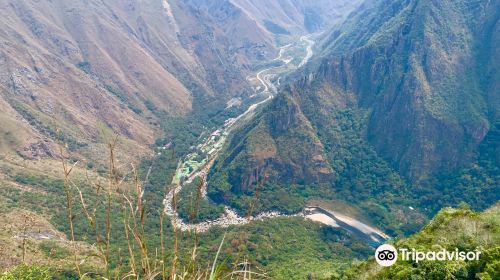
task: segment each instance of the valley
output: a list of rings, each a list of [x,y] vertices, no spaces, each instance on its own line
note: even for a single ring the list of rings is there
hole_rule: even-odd
[[[184,159],[179,162],[178,166],[173,179],[172,185],[178,186],[166,194],[164,201],[165,211],[177,228],[184,230],[195,230],[201,232],[207,231],[214,226],[219,226],[226,227],[232,225],[239,225],[247,223],[253,220],[260,220],[264,218],[277,217],[284,216],[276,212],[267,212],[259,214],[257,217],[241,217],[228,207],[225,207],[225,212],[223,216],[214,221],[207,221],[197,224],[190,224],[183,221],[178,217],[176,212],[172,205],[174,197],[180,193],[184,184],[192,182],[194,178],[200,177],[203,184],[202,191],[203,195],[203,199],[209,199],[206,195],[207,180],[207,174],[217,157],[232,129],[249,118],[258,107],[272,99],[277,92],[276,85],[270,80],[278,75],[278,79],[282,76],[296,69],[298,67],[289,67],[289,63],[294,59],[289,57],[287,50],[292,49],[294,43],[280,47],[278,56],[273,61],[280,61],[281,65],[263,69],[257,72],[254,77],[247,77],[248,81],[256,80],[261,84],[254,87],[254,91],[258,94],[262,96],[260,101],[250,105],[246,111],[237,117],[226,120],[224,126],[216,130],[202,139],[200,144],[196,148],[198,151],[187,155]],[[313,41],[307,41],[310,43],[306,47],[307,50],[305,60],[309,54]],[[303,42],[302,37],[298,42]]]
[[[174,227],[183,231],[206,232],[214,227],[224,228],[236,225],[242,225],[252,222],[281,217],[302,217],[333,227],[340,227],[356,235],[373,246],[383,243],[390,236],[356,219],[319,206],[310,205],[305,207],[302,212],[295,214],[286,214],[275,211],[267,211],[254,215],[250,214],[244,217],[239,216],[237,212],[228,206],[224,206],[224,213],[217,219],[204,221],[197,223],[191,223],[182,219],[173,205],[180,199],[179,195],[184,185],[192,183],[195,178],[200,179],[202,186],[198,191],[202,194],[198,199],[210,200],[207,196],[207,176],[231,132],[236,128],[249,119],[258,108],[269,101],[278,93],[277,82],[284,76],[305,65],[313,55],[313,46],[316,42],[310,38],[315,35],[311,35],[301,36],[296,42],[280,47],[278,56],[271,62],[280,61],[281,65],[266,68],[257,72],[254,77],[248,77],[248,81],[257,80],[261,84],[253,88],[257,95],[262,95],[262,100],[250,105],[246,111],[235,118],[226,119],[224,125],[211,133],[204,133],[205,137],[201,138],[201,143],[196,146],[196,151],[185,156],[179,163],[172,182],[173,189],[166,194],[164,201],[164,210]],[[299,61],[298,65],[293,65],[292,61]],[[293,56],[300,53],[299,58]]]
[[[73,0],[0,0],[0,280],[103,279],[210,279],[347,280],[398,279],[500,279],[500,66],[500,1],[364,0]],[[390,267],[383,267],[372,258],[380,244],[428,250],[480,250],[483,254],[479,261],[423,262],[400,259]]]

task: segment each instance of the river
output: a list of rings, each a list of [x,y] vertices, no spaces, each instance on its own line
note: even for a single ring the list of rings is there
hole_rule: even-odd
[[[227,227],[233,225],[242,225],[254,221],[278,217],[302,217],[334,227],[341,227],[364,239],[369,243],[380,243],[389,238],[381,231],[365,224],[351,217],[316,206],[307,206],[303,212],[293,215],[287,215],[273,211],[261,213],[253,217],[241,217],[227,205],[223,214],[218,219],[194,224],[188,223],[180,219],[172,205],[174,194],[177,195],[185,184],[190,183],[195,177],[201,177],[205,183],[202,189],[203,199],[207,199],[206,194],[206,177],[232,129],[245,120],[259,107],[273,98],[277,93],[277,88],[272,79],[278,77],[277,82],[283,76],[293,70],[306,64],[313,55],[313,46],[315,42],[308,36],[303,36],[295,43],[289,44],[280,48],[278,56],[273,61],[280,60],[284,63],[279,66],[271,67],[258,71],[254,77],[261,83],[263,91],[259,93],[265,95],[265,99],[249,106],[247,110],[236,118],[228,119],[223,126],[214,131],[210,136],[197,146],[197,149],[207,154],[206,158],[200,162],[193,161],[199,155],[195,153],[188,155],[179,162],[172,184],[178,186],[166,194],[164,201],[164,209],[166,214],[171,217],[171,221],[178,230],[185,231],[207,232],[212,226]],[[305,46],[305,54],[298,66],[288,67],[294,57],[289,57],[285,54],[287,50],[297,46]],[[285,71],[280,73],[280,68]]]

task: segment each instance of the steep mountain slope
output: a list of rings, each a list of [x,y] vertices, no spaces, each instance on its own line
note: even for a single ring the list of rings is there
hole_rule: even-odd
[[[498,28],[498,3],[487,1],[469,2],[397,1],[389,5],[379,4],[377,16],[356,13],[346,25],[347,32],[332,36],[328,45],[332,55],[355,49],[354,53],[323,62],[318,71],[321,75],[340,79],[332,82],[356,93],[359,105],[373,110],[370,120],[368,138],[380,154],[389,159],[403,173],[414,179],[425,177],[434,171],[453,170],[470,159],[474,151],[498,118],[498,102],[494,95],[498,93],[493,87],[498,86],[498,75],[495,64],[499,53],[490,53],[498,43],[495,38]],[[364,70],[356,75],[352,70]],[[360,32],[361,28],[373,32]],[[332,69],[336,72],[328,73]]]
[[[325,0],[317,1],[293,0],[268,1],[256,0],[230,0],[243,10],[251,17],[255,18],[259,23],[270,31],[277,34],[284,33],[308,33],[315,32],[340,22],[355,8],[363,1],[347,1],[343,0],[337,1],[329,1]]]
[[[249,94],[249,87],[245,79],[250,64],[275,56],[273,37],[229,3],[220,4],[211,11],[200,10],[199,3],[182,1],[36,1],[0,1],[0,39],[2,46],[0,53],[0,88],[2,129],[1,151],[16,151],[29,158],[53,156],[55,152],[53,142],[62,136],[75,149],[92,149],[94,143],[99,142],[99,128],[104,127],[129,139],[128,144],[140,147],[141,152],[161,133],[156,125],[159,115],[179,116],[190,112],[195,101],[228,100],[233,97]],[[24,133],[16,133],[16,126]]]
[[[276,51],[274,39],[266,30],[262,28],[250,17],[228,1],[202,0],[204,1],[169,1],[169,5],[165,0],[163,5],[168,5],[179,29],[174,33],[187,50],[195,56],[203,66],[204,74],[210,85],[214,90],[216,94],[222,94],[232,97],[241,95],[250,91],[245,78],[249,68],[257,62],[265,61],[275,57]]]
[[[268,60],[276,55],[275,41],[276,36],[263,21],[280,18],[289,13],[292,18],[285,26],[297,25],[286,33],[292,36],[305,33],[304,18],[307,13],[321,14],[322,22],[314,23],[314,31],[325,27],[355,5],[341,1],[324,6],[299,1],[255,3],[248,1],[185,1],[169,0],[141,1],[122,0],[116,1],[37,1],[16,1],[2,0],[0,4],[1,24],[0,82],[2,117],[7,122],[0,132],[6,136],[1,139],[2,152],[17,152],[28,158],[50,157],[57,153],[53,142],[61,139],[69,143],[72,149],[95,155],[96,143],[100,142],[99,130],[108,130],[123,136],[127,145],[136,146],[141,154],[160,134],[159,117],[171,116],[176,117],[199,111],[203,106],[216,107],[235,97],[243,97],[253,93],[245,78],[254,65]],[[262,4],[271,5],[273,9],[255,9]],[[20,127],[23,135],[13,133],[13,127]]]
[[[498,61],[499,1],[390,1],[382,0],[366,2],[322,42],[324,49],[304,70],[289,78],[292,84],[282,88],[282,93],[250,123],[237,132],[212,171],[211,196],[215,201],[228,202],[243,210],[256,193],[267,192],[259,195],[261,209],[282,209],[286,199],[293,199],[299,206],[309,197],[338,198],[362,206],[378,222],[385,220],[386,225],[393,224],[387,215],[398,216],[397,228],[408,222],[401,218],[408,208],[403,206],[417,205],[422,212],[434,212],[442,206],[468,200],[474,207],[483,208],[500,199],[498,190],[500,173],[492,158],[498,158],[498,77]],[[256,181],[268,182],[258,191]],[[473,190],[475,197],[464,195]],[[406,230],[416,229],[408,223]]]

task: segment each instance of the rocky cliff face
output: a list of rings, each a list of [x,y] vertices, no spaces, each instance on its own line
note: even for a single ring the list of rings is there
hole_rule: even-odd
[[[319,79],[347,92],[355,92],[359,107],[372,109],[369,122],[367,137],[379,153],[393,163],[396,168],[412,179],[418,179],[436,172],[453,170],[469,161],[497,117],[498,104],[490,88],[497,86],[498,73],[494,66],[495,54],[487,58],[492,48],[483,42],[493,39],[498,28],[498,3],[483,1],[471,4],[460,1],[455,3],[430,1],[396,1],[388,8],[378,8],[392,14],[374,33],[364,34],[365,38],[359,39],[354,51],[341,55],[335,55],[352,44],[348,39],[355,36],[351,33],[342,33],[332,41],[332,56],[323,60],[315,79]],[[359,20],[355,15],[351,20],[373,22],[361,14]]]
[[[218,159],[219,167],[228,177],[232,185],[232,190],[239,193],[252,192],[257,184],[264,176],[288,184],[304,184],[327,180],[332,178],[332,171],[324,153],[324,147],[316,135],[316,131],[293,98],[280,94],[267,110],[268,114],[263,114],[259,116],[247,127],[232,137],[229,150]]]
[[[401,182],[415,183],[453,172],[475,160],[484,137],[495,138],[493,128],[498,121],[498,35],[499,3],[494,1],[477,1],[473,3],[466,1],[382,1],[367,1],[344,22],[324,38],[320,52],[307,67],[290,78],[291,85],[281,89],[281,95],[263,110],[258,120],[268,120],[269,136],[267,142],[273,143],[276,151],[284,150],[295,157],[280,157],[284,163],[268,166],[270,176],[267,181],[285,185],[307,179],[306,185],[331,183],[338,196],[349,188],[345,198],[360,202],[365,192],[373,192],[371,197],[379,197],[382,188],[393,194],[403,190]],[[241,159],[237,151],[247,151],[243,159],[252,163],[252,154],[257,154],[262,147],[244,144],[216,168],[223,171],[224,166],[240,166],[237,161]],[[315,170],[314,157],[324,159],[326,177],[320,176],[321,172],[299,172],[304,169]],[[238,178],[247,178],[251,169],[237,169],[242,174],[232,174]],[[254,130],[243,130],[247,135],[239,138],[250,139],[256,135]],[[286,165],[293,166],[297,163],[301,168],[281,168]],[[295,112],[300,112],[300,122],[295,121]],[[239,180],[234,180],[232,187],[238,189]],[[304,134],[295,138],[290,136],[300,131]],[[414,191],[408,188],[405,196]]]
[[[456,3],[427,1],[392,1],[390,6],[384,0],[377,3],[371,3],[356,12],[324,42],[325,50],[316,62],[318,66],[293,86],[298,99],[304,99],[304,92],[312,92],[308,102],[312,102],[324,119],[330,111],[347,106],[371,110],[366,137],[378,153],[393,163],[396,169],[413,179],[424,177],[436,171],[453,170],[470,160],[474,152],[486,135],[498,114],[497,87],[498,71],[494,65],[498,55],[490,52],[497,47],[498,16],[496,3],[486,1],[470,5],[460,2]],[[277,119],[275,123],[288,122],[289,115],[268,108],[268,114]],[[362,33],[356,25],[369,24],[371,32]],[[366,10],[376,10],[382,13],[367,14]],[[271,107],[276,107],[280,101],[276,100]],[[385,20],[377,22],[379,16]]]

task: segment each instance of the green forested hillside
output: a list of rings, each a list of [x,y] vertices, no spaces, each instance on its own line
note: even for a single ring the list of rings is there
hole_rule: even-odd
[[[422,261],[418,263],[399,259],[394,265],[384,269],[376,263],[372,257],[367,261],[355,264],[336,279],[424,279],[428,280],[449,279],[480,279],[485,280],[500,279],[500,204],[498,204],[483,212],[473,212],[465,205],[458,209],[446,208],[440,211],[433,220],[418,233],[408,238],[394,241],[395,248],[414,248],[420,251],[438,251],[442,249],[453,251],[457,248],[461,251],[473,251],[477,248],[481,253],[480,261]]]
[[[259,193],[259,209],[273,209],[288,212],[299,210],[309,198],[340,199],[363,208],[376,224],[395,234],[418,230],[418,219],[404,217],[410,215],[431,217],[443,207],[457,205],[463,200],[476,209],[484,209],[500,199],[499,141],[498,128],[499,114],[498,93],[499,1],[447,1],[381,0],[366,2],[324,40],[314,61],[302,72],[298,71],[282,89],[280,94],[250,122],[236,132],[211,172],[209,194],[215,201],[228,203],[245,213],[253,195]]]

